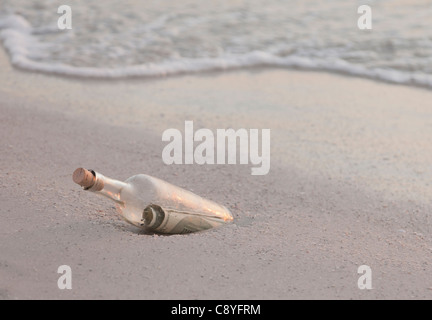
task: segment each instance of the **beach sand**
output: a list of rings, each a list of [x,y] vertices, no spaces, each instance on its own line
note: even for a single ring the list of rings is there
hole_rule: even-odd
[[[432,132],[431,91],[324,73],[276,69],[257,69],[160,78],[107,81],[63,78],[12,69],[5,53],[0,51],[0,155],[0,299],[349,299],[432,298],[432,264],[431,169],[432,153],[429,143]],[[121,220],[109,200],[82,190],[72,180],[72,173],[78,167],[91,168],[107,176],[122,180],[138,173],[146,173],[163,179],[227,206],[234,214],[234,224],[196,234],[167,236],[147,234]],[[164,165],[161,154],[166,142],[161,141],[162,132],[170,127],[184,131],[184,120],[193,120],[195,128],[271,128],[271,170],[266,176],[251,176],[251,165]],[[68,264],[72,270],[72,290],[59,290],[57,268]],[[372,290],[360,290],[357,283],[360,276],[357,272],[359,265],[369,265],[372,271]]]

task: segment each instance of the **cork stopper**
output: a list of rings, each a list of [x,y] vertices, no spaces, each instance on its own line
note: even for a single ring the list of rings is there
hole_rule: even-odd
[[[78,184],[85,188],[89,188],[93,186],[94,185],[96,181],[96,177],[92,174],[92,172],[83,168],[79,168],[74,171],[73,176],[73,181]]]

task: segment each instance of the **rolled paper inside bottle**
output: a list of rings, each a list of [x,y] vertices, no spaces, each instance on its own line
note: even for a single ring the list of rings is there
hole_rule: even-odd
[[[144,208],[142,219],[142,226],[145,226],[155,231],[164,233],[177,234],[181,234],[201,231],[217,227],[223,224],[231,222],[231,220],[226,221],[226,220],[216,216],[211,216],[194,212],[180,211],[173,208],[164,208],[158,205],[152,204]]]
[[[149,205],[144,209],[142,221],[144,225],[153,229],[157,228],[161,225],[165,218],[165,212],[161,207],[157,205],[153,204]]]

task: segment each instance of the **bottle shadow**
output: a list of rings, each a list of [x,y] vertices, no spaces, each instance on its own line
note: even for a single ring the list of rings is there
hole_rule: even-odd
[[[132,225],[126,224],[121,227],[123,231],[129,232],[138,235],[153,236],[157,235],[158,236],[169,236],[172,234],[168,234],[160,233],[156,232],[149,229],[140,228]]]

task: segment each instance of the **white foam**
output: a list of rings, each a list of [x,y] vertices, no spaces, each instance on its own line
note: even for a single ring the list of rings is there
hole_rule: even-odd
[[[0,19],[0,37],[11,58],[11,62],[14,66],[27,70],[61,75],[94,78],[152,77],[173,75],[185,73],[193,73],[217,70],[226,70],[259,66],[298,68],[310,70],[321,70],[335,72],[364,77],[396,83],[432,87],[432,75],[420,73],[381,68],[369,68],[364,65],[350,63],[333,54],[326,56],[320,53],[309,56],[294,54],[284,57],[279,56],[274,53],[255,51],[240,55],[228,54],[215,58],[178,58],[166,60],[161,62],[112,68],[79,67],[47,60],[48,54],[46,50],[55,44],[43,43],[38,37],[44,28],[35,29],[22,17],[18,15],[9,15]],[[169,16],[163,16],[157,25],[163,23]],[[54,32],[50,28],[47,32]]]

